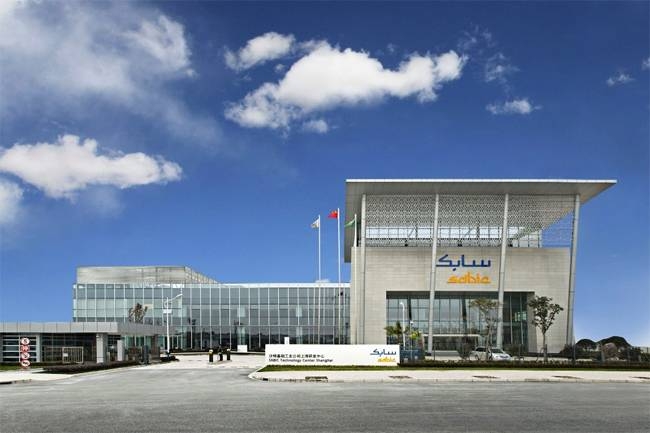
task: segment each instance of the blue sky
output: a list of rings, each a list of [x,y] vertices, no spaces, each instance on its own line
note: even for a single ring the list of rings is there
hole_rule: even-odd
[[[582,207],[577,271],[576,337],[600,338],[620,334],[636,345],[650,345],[649,206],[650,17],[648,2],[502,3],[151,3],[9,2],[0,5],[0,321],[71,320],[71,290],[77,265],[186,264],[223,282],[286,282],[316,279],[315,234],[309,226],[316,216],[343,206],[345,178],[561,178],[618,179],[618,184]],[[323,276],[336,280],[336,224],[323,220]]]

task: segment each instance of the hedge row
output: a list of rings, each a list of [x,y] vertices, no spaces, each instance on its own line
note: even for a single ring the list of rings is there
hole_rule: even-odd
[[[579,362],[575,364],[568,362],[550,362],[546,363],[539,361],[525,361],[519,362],[513,361],[509,362],[501,361],[437,361],[428,360],[424,361],[417,361],[401,364],[400,367],[409,369],[420,368],[438,368],[459,369],[474,368],[483,369],[487,368],[502,369],[570,369],[589,370],[593,369],[604,370],[650,370],[650,363],[644,362],[609,361],[604,363],[600,362]]]
[[[44,373],[54,373],[71,374],[94,371],[140,365],[139,361],[130,360],[128,361],[117,361],[100,364],[72,364],[48,366],[44,366]]]

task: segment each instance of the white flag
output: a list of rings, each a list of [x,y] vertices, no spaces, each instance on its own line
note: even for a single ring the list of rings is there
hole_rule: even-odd
[[[318,229],[320,226],[320,216],[311,224],[311,228],[313,228]]]

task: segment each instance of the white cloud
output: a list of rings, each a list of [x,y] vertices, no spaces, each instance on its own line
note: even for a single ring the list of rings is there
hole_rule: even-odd
[[[162,68],[171,72],[176,72],[181,71],[192,77],[195,73],[190,67],[190,52],[185,38],[183,26],[161,14],[156,22],[146,20],[141,22],[139,30],[137,31],[126,32],[125,36],[157,60]]]
[[[295,42],[295,37],[292,35],[284,35],[274,32],[269,32],[249,40],[244,47],[240,48],[237,52],[227,50],[225,54],[225,60],[228,67],[236,71],[240,71],[248,69],[256,65],[264,63],[268,61],[280,58],[290,53]]]
[[[610,77],[606,80],[606,84],[610,87],[616,86],[619,85],[627,84],[635,80],[629,75],[621,71],[617,73],[617,74]]]
[[[641,66],[642,70],[646,70],[650,69],[650,57],[649,57],[646,59],[642,60],[642,62]]]
[[[436,92],[444,83],[459,79],[466,59],[452,51],[437,56],[413,54],[395,70],[386,69],[379,60],[370,57],[368,53],[349,49],[341,50],[326,43],[321,42],[310,52],[294,63],[278,83],[266,83],[246,95],[244,99],[228,107],[225,113],[226,117],[246,127],[289,128],[291,122],[314,112],[325,111],[338,107],[374,103],[388,97],[404,98],[414,96],[421,102],[433,101],[437,97]]]
[[[54,143],[17,144],[0,152],[0,172],[9,173],[45,192],[49,197],[74,199],[77,192],[93,185],[108,185],[122,189],[155,183],[164,183],[180,179],[182,172],[180,165],[157,156],[149,156],[143,153],[124,154],[115,152],[107,155],[98,155],[98,143],[92,139],[87,139],[80,143],[79,137],[72,135],[63,135]]]
[[[314,132],[322,134],[329,132],[329,125],[325,120],[321,119],[313,119],[315,120],[310,120],[303,123],[303,130],[310,132]]]
[[[0,179],[0,226],[11,224],[16,220],[21,210],[20,206],[23,195],[23,190],[15,183],[2,179]]]
[[[541,109],[541,106],[536,106],[530,103],[526,97],[521,99],[516,99],[509,101],[501,103],[494,103],[486,105],[486,110],[495,115],[510,114],[524,114],[522,115],[530,114],[532,111]]]
[[[519,70],[516,66],[512,65],[507,57],[502,53],[500,52],[487,59],[484,68],[484,78],[485,82],[491,82],[495,81],[502,84],[507,84],[508,76],[511,75]]]
[[[492,33],[488,30],[479,26],[475,26],[468,31],[464,31],[457,43],[458,50],[464,53],[472,52],[482,53],[485,49],[496,45]]]
[[[192,112],[183,102],[165,89],[168,84],[194,75],[189,45],[182,25],[147,5],[122,2],[102,4],[87,2],[70,4],[63,2],[26,2],[18,6],[5,8],[0,15],[0,51],[3,79],[0,83],[3,103],[0,107],[0,116],[5,118],[19,116],[30,106],[46,107],[50,113],[63,109],[67,112],[87,114],[87,108],[98,101],[108,103],[158,123],[175,136],[196,139],[195,131],[204,131],[200,144],[216,144],[220,139],[220,127],[212,118]]]

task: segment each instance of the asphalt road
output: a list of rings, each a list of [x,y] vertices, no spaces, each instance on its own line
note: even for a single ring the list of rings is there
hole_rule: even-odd
[[[250,369],[153,370],[132,369],[97,373],[50,382],[5,385],[0,388],[0,432],[183,432],[194,431],[217,432],[357,432],[487,432],[647,432],[650,425],[650,384],[504,383],[378,383],[374,384],[344,383],[276,383],[253,381],[247,378]]]

